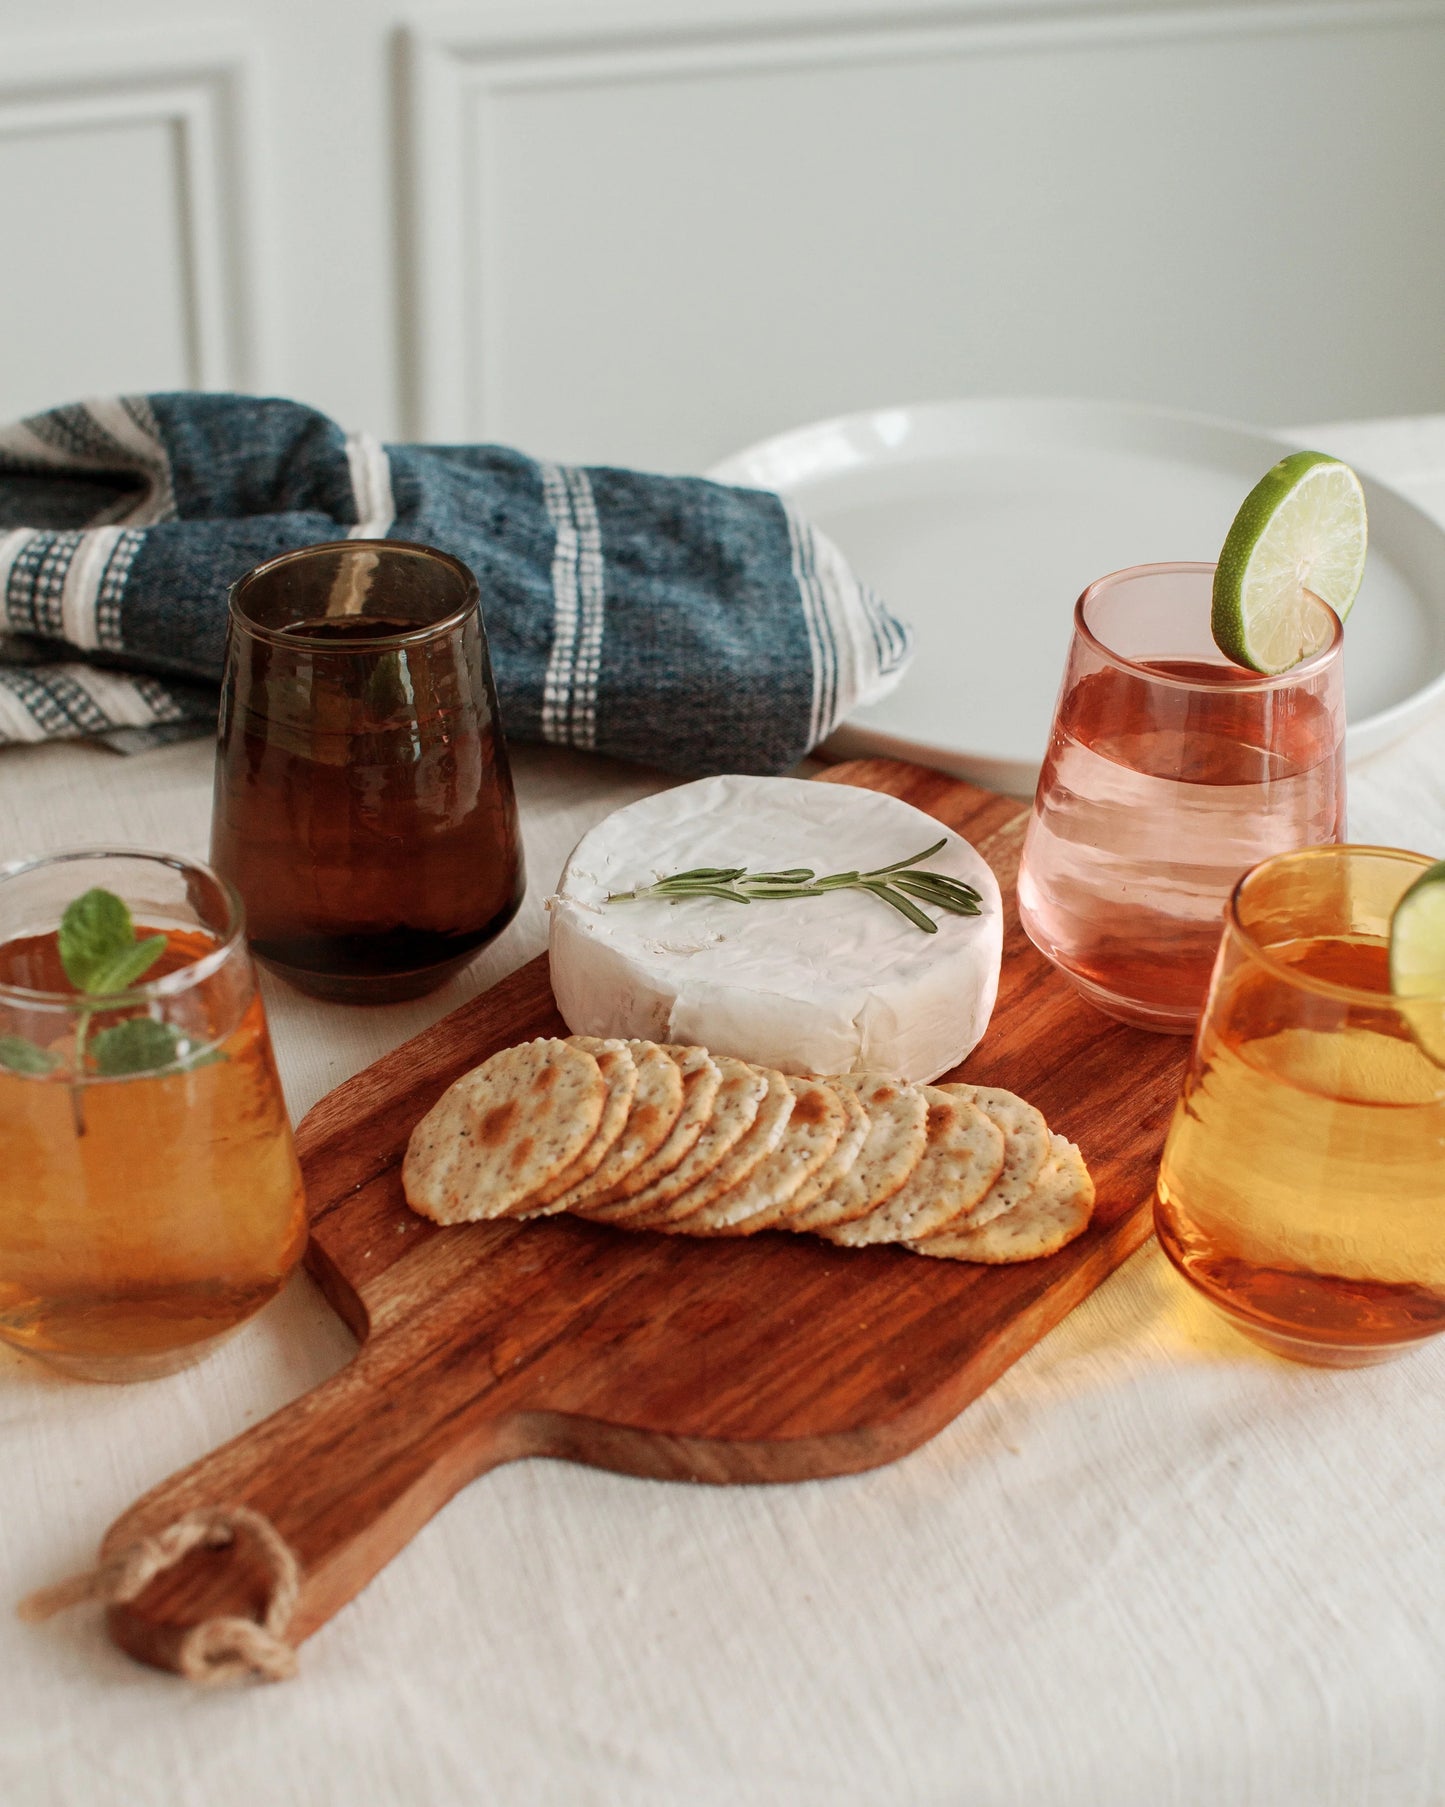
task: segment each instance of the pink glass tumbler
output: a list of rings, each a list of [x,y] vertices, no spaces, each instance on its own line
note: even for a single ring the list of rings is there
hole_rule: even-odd
[[[1275,853],[1343,840],[1345,833],[1344,705],[1341,625],[1322,601],[1316,654],[1279,676],[1260,675],[1233,664],[1215,647],[1210,629],[1213,564],[1173,563],[1135,567],[1104,577],[1085,589],[1075,608],[1073,635],[1022,856],[1018,888],[1021,921],[1033,944],[1099,1008],[1138,1026],[1170,1032],[1191,1032],[1201,1012],[1230,891],[1245,870]]]

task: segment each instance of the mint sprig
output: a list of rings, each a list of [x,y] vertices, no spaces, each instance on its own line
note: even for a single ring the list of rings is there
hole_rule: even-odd
[[[79,1088],[90,1064],[96,1074],[105,1077],[123,1077],[181,1067],[184,1071],[225,1057],[215,1052],[190,1056],[190,1040],[170,1024],[149,1016],[132,1016],[90,1035],[94,1016],[121,1001],[156,964],[169,943],[163,932],[138,938],[129,907],[116,895],[97,886],[77,898],[66,908],[57,934],[58,952],[67,977],[87,1002],[77,1013],[72,1085],[77,1131],[83,1133],[84,1119]],[[61,1064],[55,1054],[22,1036],[0,1036],[0,1067],[26,1076],[44,1077]]]
[[[101,888],[93,888],[71,902],[62,918],[57,937],[61,962],[75,989],[89,997],[105,999],[131,989],[164,953],[168,938],[162,933],[138,940],[130,910],[121,898]],[[88,1033],[98,1005],[82,1010],[77,1018],[74,1064],[77,1084],[85,1072]],[[156,1022],[153,1026],[165,1040],[164,1058],[148,1066],[172,1064],[179,1038],[169,1026]],[[124,1073],[147,1069],[133,1065],[121,1068]],[[77,1126],[82,1123],[77,1095]],[[151,1038],[150,1047],[156,1049],[156,1038]],[[98,1071],[107,1071],[97,1059]]]

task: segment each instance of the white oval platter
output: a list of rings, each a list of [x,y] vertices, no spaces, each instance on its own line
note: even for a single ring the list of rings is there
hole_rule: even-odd
[[[1045,745],[1077,596],[1093,578],[1136,563],[1216,557],[1239,502],[1268,467],[1298,442],[1226,421],[1133,405],[1051,400],[959,400],[869,411],[801,427],[736,453],[708,472],[715,480],[777,490],[790,498],[843,549],[859,575],[914,627],[918,652],[896,691],[854,715],[831,736],[824,751],[839,757],[881,754],[918,761],[1017,795],[1031,796]],[[1371,521],[1367,575],[1347,629],[1346,674],[1350,756],[1357,757],[1388,744],[1445,697],[1445,530],[1406,497],[1362,471]]]

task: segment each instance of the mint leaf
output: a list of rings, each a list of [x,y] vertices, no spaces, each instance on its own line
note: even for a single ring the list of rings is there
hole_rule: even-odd
[[[109,994],[125,991],[135,984],[155,963],[165,951],[168,938],[162,934],[156,934],[119,950],[108,960],[103,962],[92,972],[90,980],[84,989],[91,994]]]
[[[171,1026],[148,1017],[134,1017],[97,1033],[90,1044],[90,1053],[97,1071],[104,1076],[115,1077],[164,1069],[176,1065],[181,1037]]]
[[[155,935],[137,943],[131,912],[122,899],[101,888],[91,888],[67,907],[58,930],[59,953],[67,976],[79,991],[93,995],[107,995],[130,988],[155,963],[168,944],[165,935]]]
[[[93,888],[71,902],[63,915],[58,934],[59,951],[66,974],[77,989],[89,992],[93,975],[120,952],[135,944],[134,928],[130,912],[124,901],[104,889]]]
[[[0,1036],[0,1067],[29,1076],[40,1076],[52,1072],[59,1063],[58,1057],[25,1038],[15,1035]]]

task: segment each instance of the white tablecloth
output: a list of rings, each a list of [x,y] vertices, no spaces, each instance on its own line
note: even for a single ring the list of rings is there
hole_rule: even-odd
[[[1392,1366],[1341,1375],[1291,1366],[1261,1355],[1193,1301],[1151,1243],[933,1442],[896,1466],[848,1479],[778,1488],[698,1488],[633,1480],[547,1461],[504,1468],[467,1489],[356,1602],[304,1647],[299,1680],[207,1696],[119,1656],[89,1609],[32,1630],[0,1610],[0,1802],[6,1807],[452,1807],[452,1803],[949,1807],[1426,1807],[1445,1800],[1445,1338]],[[87,1564],[103,1529],[142,1491],[323,1378],[348,1359],[350,1340],[304,1276],[237,1338],[194,1371],[130,1389],[68,1384],[0,1350],[0,1597],[11,1599]],[[293,1113],[544,946],[541,900],[574,839],[606,811],[657,786],[647,774],[563,754],[520,750],[517,763],[532,888],[518,921],[466,975],[432,998],[386,1009],[345,1010],[267,986],[275,1040]],[[210,746],[193,743],[127,761],[83,747],[0,755],[0,850],[5,857],[84,841],[151,845],[204,855],[210,799]],[[1350,774],[1353,835],[1445,853],[1445,715]],[[1445,517],[1445,417],[1314,430],[1314,438],[1390,478]]]

